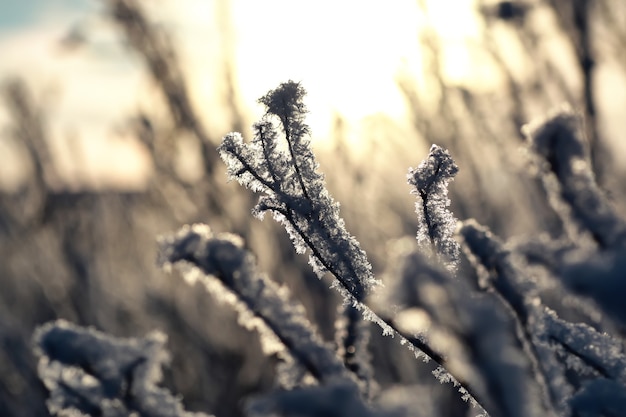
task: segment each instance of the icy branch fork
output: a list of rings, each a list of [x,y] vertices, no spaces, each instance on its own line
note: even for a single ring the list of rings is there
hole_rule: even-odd
[[[332,286],[342,294],[345,303],[360,312],[363,318],[377,323],[383,329],[383,334],[397,337],[417,356],[426,361],[432,359],[442,366],[445,362],[444,357],[436,352],[420,337],[404,334],[394,325],[393,320],[373,312],[363,301],[381,284],[373,275],[371,265],[356,239],[347,232],[344,222],[339,215],[339,206],[328,193],[308,138],[309,128],[303,121],[307,110],[302,102],[305,92],[299,83],[288,81],[258,100],[266,107],[267,113],[253,127],[255,135],[251,141],[246,143],[240,133],[231,133],[225,136],[218,150],[228,169],[229,178],[237,180],[240,184],[261,195],[253,213],[261,219],[268,210],[273,213],[275,219],[285,227],[298,253],[304,253],[308,248],[310,255],[310,264],[321,279],[328,271],[335,277]],[[442,170],[432,173],[418,169],[418,177],[430,178],[433,183],[422,189],[424,193],[435,191],[439,194],[435,200],[426,195],[423,203],[429,206],[425,215],[434,221],[445,220],[446,222],[440,230],[433,223],[429,232],[433,237],[436,250],[443,249],[445,258],[457,256],[458,248],[452,245],[451,230],[452,221],[443,211],[440,219],[437,215],[448,206],[447,191],[442,191],[456,172],[456,168],[447,151],[435,146],[430,163],[443,162]],[[279,128],[288,148],[283,151],[279,142]],[[451,374],[448,379],[455,384],[461,384]],[[455,259],[448,259],[454,270]],[[416,180],[415,187],[420,185]]]

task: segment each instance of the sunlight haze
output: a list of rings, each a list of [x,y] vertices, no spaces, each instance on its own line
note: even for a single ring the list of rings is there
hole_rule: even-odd
[[[409,76],[419,84],[423,64],[420,52],[420,31],[431,26],[438,31],[443,42],[443,73],[449,82],[468,85],[474,80],[472,87],[488,88],[495,80],[472,60],[466,45],[479,35],[472,1],[456,0],[428,1],[429,13],[426,17],[414,0],[397,0],[392,3],[369,1],[320,1],[312,2],[235,0],[228,2],[187,0],[163,2],[162,7],[148,11],[150,16],[171,35],[189,83],[190,95],[211,134],[220,137],[230,128],[230,119],[220,114],[224,95],[222,64],[224,58],[233,61],[237,101],[249,120],[256,120],[263,110],[255,101],[279,83],[290,79],[301,82],[308,92],[306,102],[311,114],[307,120],[318,143],[330,137],[334,115],[341,115],[355,130],[364,117],[382,114],[399,121],[407,119],[406,101],[396,85],[398,75]],[[4,77],[18,75],[26,80],[48,112],[53,144],[61,161],[69,161],[68,148],[79,146],[68,141],[80,141],[80,149],[86,156],[82,167],[64,165],[68,177],[79,171],[90,171],[84,178],[109,178],[112,182],[129,181],[139,187],[151,170],[143,157],[118,134],[126,116],[143,108],[162,107],[135,54],[124,47],[118,29],[104,18],[102,3],[83,0],[32,1],[13,7],[15,19],[0,30],[0,72]],[[65,40],[77,29],[85,44],[74,45]],[[20,171],[14,165],[8,171]],[[430,87],[421,85],[426,94]]]

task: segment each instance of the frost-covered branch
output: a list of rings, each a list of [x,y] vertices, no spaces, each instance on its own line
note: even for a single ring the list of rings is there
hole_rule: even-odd
[[[497,238],[484,228],[472,222],[465,222],[460,232],[476,260],[489,273],[489,278],[483,281],[488,288],[494,289],[511,309],[520,324],[520,337],[530,357],[535,358],[537,374],[539,382],[545,381],[556,410],[564,411],[578,378],[584,379],[589,372],[625,384],[626,359],[621,342],[606,334],[602,334],[586,324],[568,322],[559,318],[556,313],[543,305],[533,279],[523,272],[521,260],[514,257]],[[565,358],[565,363],[556,357],[557,352]]]
[[[548,193],[555,194],[571,208],[571,212],[578,225],[589,232],[601,248],[622,247],[626,244],[626,223],[615,212],[598,186],[591,168],[588,149],[584,137],[580,119],[572,110],[562,110],[546,120],[524,127],[532,150],[540,157],[539,166],[542,172]],[[554,184],[550,179],[551,175],[556,177],[558,184]],[[563,214],[563,208],[557,208],[557,212]],[[563,219],[566,224],[568,219]]]
[[[306,109],[303,103],[304,89],[297,83],[290,81],[272,90],[259,101],[268,109],[262,120],[254,125],[255,138],[246,144],[239,133],[227,134],[218,150],[227,167],[229,176],[254,192],[262,194],[253,212],[260,218],[270,210],[276,220],[285,227],[298,253],[309,251],[311,264],[320,278],[328,271],[336,278],[332,285],[344,296],[347,337],[341,337],[346,364],[360,379],[369,378],[368,352],[355,350],[369,339],[367,326],[357,323],[360,317],[373,321],[383,329],[383,334],[395,336],[419,357],[435,360],[443,365],[443,358],[427,345],[427,341],[404,333],[396,328],[392,318],[380,316],[363,303],[365,299],[380,282],[374,278],[366,255],[355,238],[348,233],[339,214],[339,206],[328,193],[307,137],[309,129],[304,123]],[[458,259],[458,249],[450,235],[455,221],[447,209],[447,185],[457,169],[448,153],[440,148],[434,146],[431,158],[424,162],[410,180],[422,192],[423,206],[426,210],[423,221],[431,223],[425,233],[432,235],[437,250],[442,252],[452,269]],[[287,150],[279,144],[278,128],[282,130]]]
[[[571,395],[571,388],[564,379],[564,371],[557,361],[551,348],[539,339],[546,313],[546,307],[542,305],[533,282],[520,273],[519,269],[512,260],[510,253],[499,240],[488,229],[471,220],[464,222],[458,233],[463,237],[469,256],[482,277],[480,284],[483,289],[495,291],[505,305],[509,307],[517,323],[517,333],[523,348],[531,361],[536,380],[542,390],[545,407],[562,413],[566,412],[566,401]]]
[[[262,120],[254,125],[255,138],[246,144],[239,133],[232,133],[226,136],[218,149],[228,168],[228,175],[253,191],[262,194],[254,210],[255,216],[262,218],[267,211],[272,212],[275,219],[285,227],[298,253],[304,253],[308,248],[311,266],[320,278],[328,271],[337,279],[333,284],[343,295],[345,302],[344,311],[346,337],[342,338],[345,365],[361,380],[365,390],[371,391],[371,368],[367,351],[369,328],[361,322],[361,303],[372,288],[379,284],[374,278],[368,258],[356,239],[347,232],[343,220],[339,215],[339,206],[328,193],[308,138],[309,128],[304,122],[307,111],[303,101],[305,91],[299,83],[288,81],[258,100],[266,107],[266,113]],[[282,132],[287,150],[280,146],[278,129],[275,124],[276,119]]]
[[[432,346],[445,355],[445,369],[439,366],[434,374],[443,381],[449,381],[452,376],[462,383],[453,381],[465,399],[483,407],[492,416],[515,416],[524,417],[545,415],[528,371],[529,364],[523,352],[517,346],[510,324],[503,320],[500,310],[490,297],[480,294],[472,294],[468,286],[434,263],[414,245],[403,245],[389,277],[384,303],[396,309],[397,323],[404,331],[422,335],[429,340]]]
[[[206,414],[185,412],[179,398],[172,395],[168,390],[160,388],[156,385],[161,379],[161,366],[169,358],[164,348],[166,338],[163,334],[155,332],[142,339],[119,339],[93,329],[79,327],[62,320],[58,320],[39,327],[34,334],[35,352],[39,358],[38,374],[51,394],[47,404],[50,414],[101,416],[119,416],[140,415],[146,417],[202,417]]]
[[[458,168],[448,151],[434,144],[430,148],[429,156],[419,164],[417,168],[411,168],[407,176],[408,183],[415,188],[410,192],[417,196],[416,209],[418,220],[417,240],[421,247],[429,248],[431,253],[442,261],[450,271],[456,271],[460,253],[460,246],[453,238],[456,227],[456,220],[449,209],[450,201],[448,197],[448,184],[458,172]]]
[[[605,333],[601,333],[584,323],[571,323],[561,319],[552,311],[548,311],[545,315],[542,324],[542,331],[537,332],[538,337],[558,345],[564,352],[577,358],[579,364],[590,369],[603,377],[621,383],[626,393],[626,358],[623,345],[620,341]],[[585,371],[573,365],[574,371],[583,372]]]
[[[264,275],[257,272],[253,256],[242,247],[241,239],[233,235],[214,235],[207,225],[196,224],[192,226],[185,226],[175,235],[161,239],[161,261],[165,264],[180,264],[196,267],[185,270],[185,278],[193,281],[198,280],[212,293],[227,300],[234,305],[240,316],[240,323],[247,327],[255,327],[259,332],[266,351],[282,355],[287,361],[292,357],[317,380],[324,383],[340,381],[347,383],[353,382],[350,375],[332,350],[322,341],[305,315],[304,307],[291,298],[286,288],[280,287]]]
[[[344,296],[361,302],[367,293],[378,283],[374,278],[366,255],[355,238],[348,233],[339,214],[339,207],[326,190],[322,174],[318,173],[318,164],[310,147],[308,136],[309,128],[304,122],[306,111],[303,101],[305,91],[299,84],[289,80],[259,100],[266,106],[267,112],[263,119],[254,126],[255,138],[246,144],[239,133],[228,134],[218,149],[228,168],[229,176],[255,192],[263,194],[253,212],[260,218],[269,210],[278,221],[284,225],[290,236],[297,252],[302,253],[309,249],[311,263],[320,278],[328,270],[345,290]],[[284,152],[278,143],[278,132],[273,122],[277,118],[288,150]]]

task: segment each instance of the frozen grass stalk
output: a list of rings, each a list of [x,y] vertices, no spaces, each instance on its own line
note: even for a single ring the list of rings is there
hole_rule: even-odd
[[[303,101],[305,91],[299,83],[288,81],[258,100],[267,108],[263,119],[254,125],[255,138],[249,143],[245,143],[239,133],[232,133],[226,136],[218,149],[228,168],[229,176],[253,191],[262,194],[254,210],[256,216],[262,218],[267,211],[271,211],[275,219],[285,227],[298,253],[309,251],[310,264],[321,279],[328,271],[337,279],[333,284],[342,294],[346,301],[341,322],[345,324],[340,341],[347,365],[361,380],[367,392],[371,383],[371,371],[366,346],[369,328],[361,323],[360,305],[368,293],[380,283],[374,278],[368,258],[356,239],[347,232],[343,220],[339,215],[339,206],[327,192],[322,174],[318,172],[318,164],[310,147],[309,128],[304,122],[307,111]],[[287,151],[280,147],[279,140],[284,140]]]
[[[626,224],[617,214],[597,184],[591,166],[587,143],[584,137],[580,119],[571,109],[565,109],[556,113],[544,121],[526,126],[524,130],[533,151],[538,157],[539,166],[548,184],[550,176],[556,177],[558,185],[547,185],[548,193],[556,193],[569,207],[575,220],[580,228],[589,232],[601,248],[623,248],[626,243]],[[557,212],[563,211],[557,208]]]
[[[453,238],[456,227],[456,220],[449,209],[450,201],[448,197],[448,184],[458,172],[458,167],[447,150],[433,144],[430,149],[428,157],[420,163],[418,167],[410,169],[407,177],[408,183],[415,188],[411,191],[417,197],[416,208],[418,223],[417,240],[420,246],[442,261],[451,272],[456,272],[460,252],[459,244]]]
[[[306,110],[303,100],[305,92],[298,82],[288,81],[258,100],[266,107],[266,114],[254,126],[255,137],[247,144],[239,133],[231,133],[225,136],[218,150],[227,167],[230,178],[261,195],[253,211],[260,219],[268,210],[285,227],[298,253],[309,251],[311,265],[320,278],[328,271],[335,279],[333,285],[344,297],[345,309],[338,338],[346,365],[361,380],[366,396],[372,385],[369,358],[365,345],[369,338],[367,326],[359,322],[361,317],[379,324],[386,335],[395,335],[419,357],[441,361],[441,357],[429,347],[423,339],[401,333],[394,327],[391,319],[379,317],[363,301],[380,283],[374,277],[366,255],[355,238],[348,233],[339,214],[339,206],[328,193],[308,139],[309,128],[304,122]],[[447,185],[458,169],[448,152],[434,145],[430,157],[414,173],[412,183],[420,190],[424,209],[424,216],[420,223],[430,222],[424,233],[432,237],[435,252],[441,253],[450,269],[454,271],[458,256],[458,246],[452,238],[455,221],[448,209]],[[284,140],[287,150],[279,146],[279,140]]]
[[[384,304],[396,306],[399,322],[425,335],[435,348],[446,355],[446,369],[439,367],[434,373],[444,383],[450,376],[448,371],[464,383],[458,386],[460,393],[475,406],[483,407],[494,416],[516,416],[520,417],[535,416],[540,408],[526,368],[527,364],[513,337],[508,330],[509,325],[503,318],[493,299],[485,296],[472,295],[464,281],[457,279],[433,259],[423,254],[419,245],[403,246],[392,262],[393,268],[389,274],[389,281],[386,291]],[[504,390],[497,396],[490,395],[506,385],[512,391]],[[471,396],[466,387],[472,388]]]
[[[318,172],[318,164],[310,147],[309,128],[303,121],[307,111],[303,101],[305,92],[298,82],[288,81],[258,100],[267,107],[263,119],[254,125],[255,137],[251,142],[245,143],[239,132],[226,135],[218,149],[228,168],[228,175],[253,191],[262,194],[254,210],[255,215],[262,218],[266,211],[271,211],[276,220],[284,225],[298,253],[310,252],[310,262],[320,278],[328,271],[337,279],[345,297],[360,301],[378,282],[374,279],[368,259],[357,241],[346,231],[343,220],[339,215],[339,207],[326,190],[322,174]],[[287,146],[287,153],[280,148],[278,128],[282,131],[282,136]]]
[[[54,415],[124,416],[137,415],[148,417],[209,417],[205,414],[185,412],[179,399],[166,390],[157,386],[162,377],[161,366],[169,359],[164,347],[166,337],[157,331],[143,338],[125,339],[116,338],[93,329],[78,327],[61,319],[40,327],[36,331],[34,336],[35,352],[39,359],[38,373],[51,395],[47,402],[48,410]]]
[[[268,351],[281,355],[287,360],[293,358],[320,383],[329,383],[339,381],[348,384],[351,380],[349,374],[334,353],[321,339],[305,315],[304,307],[291,298],[286,288],[280,287],[264,275],[257,272],[253,256],[242,247],[241,238],[228,234],[215,236],[207,225],[185,226],[175,235],[161,239],[161,261],[165,264],[180,264],[187,279],[201,281],[209,291],[233,304],[240,315],[241,322],[254,327],[259,331]],[[185,265],[194,267],[197,269],[185,269]],[[223,284],[216,287],[217,282]]]

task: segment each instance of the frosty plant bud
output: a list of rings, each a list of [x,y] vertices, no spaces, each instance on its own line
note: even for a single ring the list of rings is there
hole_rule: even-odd
[[[417,241],[421,247],[426,248],[437,256],[446,266],[452,272],[456,271],[460,253],[460,247],[453,237],[457,221],[449,209],[450,201],[448,197],[448,186],[450,182],[458,172],[458,168],[448,151],[437,145],[433,144],[427,158],[421,162],[417,168],[411,168],[407,176],[408,183],[415,188],[410,192],[417,196],[416,211],[419,221],[417,235]]]

